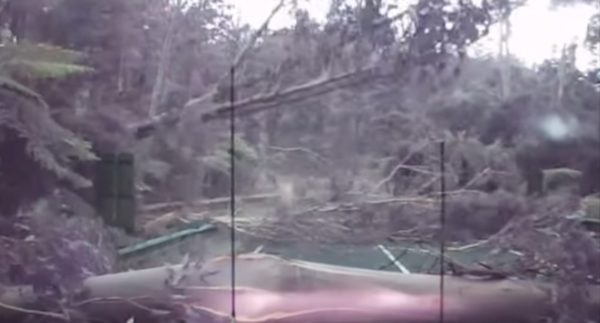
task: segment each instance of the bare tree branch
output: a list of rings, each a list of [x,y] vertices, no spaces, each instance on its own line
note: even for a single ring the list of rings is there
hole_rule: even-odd
[[[172,113],[164,113],[158,116],[154,113],[150,115],[150,119],[134,125],[130,126],[130,130],[134,133],[136,138],[141,139],[152,135],[158,127],[165,126],[172,126],[178,123],[182,115],[191,108],[196,107],[206,102],[215,96],[218,92],[219,87],[228,79],[229,71],[226,72],[213,87],[213,88],[202,96],[190,99],[180,110]],[[267,29],[270,22],[277,12],[283,7],[285,0],[281,0],[277,6],[272,11],[260,28],[253,34],[249,41],[236,57],[232,63],[232,67],[238,68],[242,65],[250,50],[255,44],[258,39]],[[159,87],[160,73],[152,96],[155,103],[155,97],[159,91]],[[151,111],[153,106],[151,103]]]
[[[27,309],[20,307],[2,303],[0,303],[0,309],[19,313],[28,315],[41,316],[49,318],[56,319],[63,321],[69,321],[67,317],[65,315],[57,313]]]
[[[284,7],[285,0],[280,0],[277,6],[272,10],[270,14],[257,31],[253,35],[250,39],[248,43],[242,51],[236,57],[232,66],[234,68],[238,68],[242,64],[244,60],[247,56],[249,51],[254,45],[258,39],[267,29],[271,21],[278,11],[279,11]]]
[[[272,10],[270,14],[257,31],[253,33],[253,34],[246,45],[235,58],[231,67],[237,69],[243,64],[250,51],[254,46],[256,42],[265,32],[268,28],[270,22],[276,14],[284,6],[285,0],[280,0],[277,6]],[[213,97],[217,92],[219,87],[223,85],[228,80],[229,72],[228,70],[219,80],[212,89],[212,90],[200,97],[190,99],[184,106],[184,111],[187,109],[198,105]]]
[[[173,32],[176,18],[176,12],[181,8],[177,7],[173,11],[169,20],[166,34],[161,50],[157,74],[155,82],[151,96],[151,100],[149,108],[149,116],[152,117],[156,115],[159,102],[162,96],[164,87],[165,75],[169,65],[170,59],[170,53],[172,45]]]
[[[171,212],[185,207],[186,203],[182,201],[174,201],[176,202],[161,203],[148,205],[144,206],[141,212],[146,213],[167,212]],[[230,197],[223,197],[219,198],[211,199],[207,200],[205,199],[191,202],[192,206],[197,207],[209,207],[219,205],[227,205],[230,201]],[[247,203],[248,202],[261,202],[266,201],[272,199],[278,198],[280,194],[257,194],[255,195],[241,196],[237,196],[236,200]]]
[[[345,73],[329,78],[323,76],[300,85],[294,86],[283,91],[267,95],[258,95],[236,102],[235,107],[238,115],[245,115],[258,112],[299,101],[312,97],[326,94],[334,90],[344,87],[355,85],[365,81],[374,75],[374,69],[363,70]],[[231,105],[228,103],[214,108],[210,111],[202,114],[202,121],[226,118],[231,110]]]
[[[307,148],[301,147],[285,147],[269,146],[266,148],[270,149],[283,152],[302,152],[309,155],[320,162],[325,163],[323,164],[328,164],[328,160],[316,152],[313,151]]]
[[[263,94],[254,96],[237,102],[235,106],[238,116],[242,115],[246,115],[301,101],[305,99],[327,94],[338,89],[363,84],[367,81],[377,77],[376,70],[372,68],[369,68],[358,71],[350,72],[328,78],[323,76],[299,85],[289,88],[284,91],[265,95]],[[141,123],[130,126],[130,130],[135,133],[136,138],[141,139],[152,135],[157,127],[171,125],[176,125],[180,120],[182,116],[182,111],[169,114],[164,113]],[[206,112],[200,113],[202,122],[206,122],[226,118],[231,108],[230,103],[211,108]]]
[[[158,315],[165,316],[171,313],[168,311],[151,308],[144,305],[141,303],[142,301],[155,299],[151,297],[142,296],[133,298],[115,297],[102,297],[87,299],[83,301],[74,304],[75,307],[82,307],[90,304],[97,303],[105,303],[122,302],[127,303],[132,306],[154,315]]]
[[[373,191],[377,191],[384,185],[388,182],[393,179],[397,172],[401,169],[407,169],[426,174],[430,175],[433,174],[437,174],[432,172],[424,171],[418,168],[405,165],[408,160],[415,154],[423,150],[427,146],[427,142],[417,149],[411,152],[396,166],[394,168],[387,177],[382,180],[374,187]]]

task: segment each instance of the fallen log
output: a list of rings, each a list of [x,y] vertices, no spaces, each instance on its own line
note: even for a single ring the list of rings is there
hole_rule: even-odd
[[[287,259],[263,254],[249,254],[236,257],[236,287],[235,291],[237,323],[294,323],[298,322],[341,323],[391,322],[398,323],[439,323],[442,305],[445,322],[477,323],[526,322],[546,316],[553,309],[556,287],[550,284],[510,279],[489,279],[446,276],[444,280],[444,292],[440,291],[440,277],[435,275],[411,274],[360,269]],[[77,309],[91,317],[106,321],[123,322],[132,317],[144,322],[158,322],[166,316],[190,322],[221,322],[228,320],[231,310],[231,266],[229,257],[219,257],[202,264],[186,264],[125,272],[88,278],[83,282],[84,290],[75,305]],[[590,296],[596,308],[600,308],[600,287],[590,288]]]
[[[217,198],[205,200],[192,201],[189,205],[185,202],[181,201],[160,203],[144,206],[140,212],[144,213],[170,212],[185,208],[186,206],[195,207],[204,207],[209,208],[228,207],[230,202],[230,197],[224,197],[220,198]],[[281,195],[274,193],[269,193],[265,194],[260,194],[245,196],[237,196],[236,201],[244,203],[261,202],[278,199]]]
[[[241,255],[237,260],[236,285],[241,287],[236,289],[238,322],[350,322],[439,322],[440,308],[440,277],[432,275],[407,274],[350,268],[295,260],[288,260],[263,254]],[[229,316],[231,304],[230,258],[216,258],[200,267],[182,265],[149,269],[95,277],[85,281],[86,297],[93,299],[133,299],[143,297],[155,299],[166,299],[173,295],[166,283],[172,277],[180,277],[181,283],[177,289],[185,299],[183,303],[213,318],[216,322]],[[553,290],[546,285],[514,280],[484,280],[454,277],[445,277],[444,312],[446,322],[518,322],[545,315],[550,309]],[[133,313],[124,313],[124,317]]]

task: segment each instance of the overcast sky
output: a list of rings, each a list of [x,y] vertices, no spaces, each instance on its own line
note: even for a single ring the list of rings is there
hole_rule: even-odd
[[[509,45],[511,52],[529,65],[539,63],[546,58],[557,55],[555,49],[559,49],[563,44],[575,41],[582,45],[588,20],[598,9],[591,6],[579,5],[550,11],[548,4],[550,0],[530,0],[527,6],[516,11],[512,16],[513,32]],[[227,0],[235,5],[237,15],[242,23],[247,23],[254,27],[260,26],[279,0]],[[329,6],[329,0],[299,0],[302,6],[308,9],[312,16],[319,21],[323,21]],[[593,56],[579,45],[577,63],[580,68],[588,68],[593,62]],[[272,22],[271,27],[278,28],[292,24],[292,17],[286,12],[280,12]],[[497,48],[497,42],[493,39],[497,32],[493,32],[490,37],[482,42],[488,51],[495,52]]]

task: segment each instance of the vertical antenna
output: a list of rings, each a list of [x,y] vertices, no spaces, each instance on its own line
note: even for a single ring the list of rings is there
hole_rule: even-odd
[[[235,146],[235,113],[234,109],[235,97],[235,68],[233,65],[230,70],[230,150],[230,168],[231,166],[230,176],[230,237],[231,275],[231,316],[232,322],[236,322],[236,297],[235,293],[236,285],[236,259],[235,244],[236,240],[235,231],[235,158],[234,150]]]
[[[440,144],[440,162],[441,184],[441,192],[440,197],[441,199],[440,212],[440,271],[440,322],[443,323],[444,321],[444,302],[445,294],[444,296],[445,282],[445,275],[444,271],[445,267],[445,240],[446,236],[445,231],[445,196],[446,192],[445,173],[445,143],[443,140]]]

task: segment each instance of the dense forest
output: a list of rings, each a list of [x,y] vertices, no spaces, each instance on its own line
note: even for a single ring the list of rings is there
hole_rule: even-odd
[[[448,276],[448,322],[600,322],[600,67],[577,68],[577,52],[588,51],[600,58],[600,12],[592,16],[585,31],[585,45],[565,44],[557,55],[532,68],[510,52],[511,15],[528,0],[469,0],[365,1],[332,0],[325,22],[318,22],[296,0],[282,1],[274,8],[264,8],[265,22],[258,29],[239,23],[228,1],[219,0],[0,0],[0,322],[224,322],[230,313],[224,290],[181,288],[185,271],[216,267],[209,285],[201,274],[183,284],[229,287],[226,265],[209,257],[230,255],[231,241],[223,237],[176,243],[178,250],[142,253],[143,264],[121,260],[126,246],[209,224],[226,233],[232,225],[231,212],[237,214],[238,253],[250,253],[254,242],[318,249],[329,245],[343,250],[367,246],[427,250],[441,258],[433,271]],[[240,322],[438,322],[436,306],[413,297],[435,295],[440,278],[425,270],[404,271],[402,255],[389,257],[405,276],[389,276],[385,270],[344,278],[347,269],[334,269],[257,251],[263,262],[240,257]],[[389,312],[360,298],[380,291],[375,285],[407,298],[403,308]],[[100,193],[116,170],[126,192],[116,208]],[[471,49],[498,30],[498,52],[482,56]],[[456,253],[482,249],[472,265],[444,256],[440,247]],[[291,292],[271,307],[249,306],[265,293]],[[290,27],[270,29],[272,17],[286,13],[294,19]],[[555,7],[595,4],[593,0],[552,0]],[[165,271],[135,271],[167,262],[182,263]],[[347,291],[351,304],[336,304],[335,288]],[[326,314],[296,315],[332,301]],[[332,308],[355,306],[356,316]],[[323,292],[308,302],[301,292]],[[509,254],[510,264],[493,261]],[[527,315],[514,316],[518,308]]]

